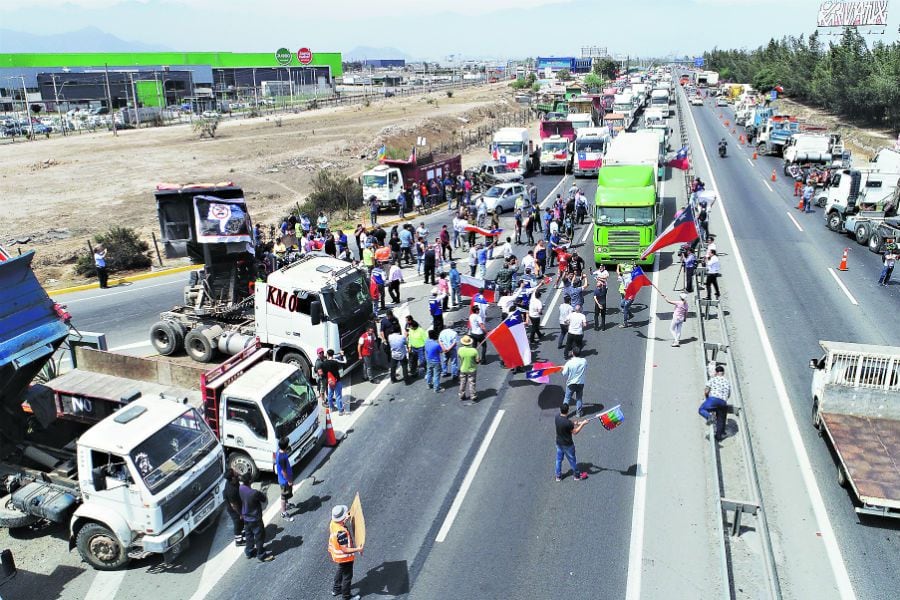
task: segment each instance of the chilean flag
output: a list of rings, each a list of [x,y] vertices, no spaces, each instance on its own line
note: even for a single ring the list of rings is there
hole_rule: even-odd
[[[625,299],[633,299],[641,288],[645,286],[652,286],[652,283],[639,266],[635,266],[631,273],[631,280],[625,291]]]
[[[460,275],[460,292],[461,296],[474,298],[484,289],[483,296],[488,303],[496,303],[496,283],[492,280],[488,280],[472,277],[465,275]]]
[[[533,382],[546,384],[549,383],[551,374],[561,372],[562,370],[562,366],[553,365],[553,362],[537,362],[532,365],[533,369],[526,372],[526,379]]]
[[[694,241],[698,236],[697,230],[692,208],[689,204],[684,210],[680,212],[666,230],[653,241],[641,255],[641,259],[644,259],[651,254],[667,246],[680,243],[689,243]]]
[[[473,225],[469,225],[465,226],[465,232],[473,232],[477,234],[481,235],[485,237],[496,237],[501,235],[503,230],[502,228],[489,230]]]
[[[666,166],[670,166],[682,170],[688,170],[690,166],[690,161],[688,157],[688,151],[687,146],[683,146],[678,151],[674,159],[667,161]]]
[[[523,313],[517,310],[487,335],[487,339],[493,344],[504,364],[505,368],[509,369],[526,365],[531,363],[531,351],[525,326]]]

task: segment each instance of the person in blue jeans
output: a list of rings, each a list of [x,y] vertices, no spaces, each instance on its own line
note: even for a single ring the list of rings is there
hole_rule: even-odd
[[[448,277],[451,293],[450,304],[455,307],[461,303],[461,276],[457,268],[456,261],[451,261]]]
[[[556,441],[556,451],[555,478],[557,482],[562,481],[561,470],[563,458],[567,459],[573,473],[574,480],[577,481],[588,478],[586,474],[578,471],[573,436],[579,433],[583,427],[587,424],[588,420],[571,421],[568,416],[570,405],[563,403],[560,408],[560,414],[555,417]]]
[[[342,395],[342,383],[340,379],[340,371],[342,367],[347,361],[337,358],[333,349],[328,349],[326,354],[327,358],[321,365],[319,376],[326,381],[326,401],[328,406],[331,411],[337,410],[343,416],[345,412]]]
[[[726,437],[726,420],[728,409],[727,401],[730,396],[730,383],[724,376],[725,369],[723,365],[716,365],[715,370],[715,375],[708,380],[704,390],[705,400],[698,409],[698,413],[710,424],[715,423],[715,440],[720,441]]]
[[[454,378],[458,377],[459,373],[459,363],[457,354],[459,339],[457,332],[451,327],[447,327],[439,333],[439,341],[443,353],[442,368],[442,375],[446,376],[450,375]]]
[[[425,380],[428,387],[434,389],[435,393],[443,392],[440,381],[442,372],[441,359],[443,351],[438,340],[439,335],[437,331],[433,329],[428,332],[428,340],[426,341],[424,349],[426,364]]]
[[[585,374],[587,362],[584,358],[580,357],[580,349],[576,346],[570,350],[569,354],[570,358],[563,366],[562,373],[566,378],[566,385],[563,403],[566,407],[570,405],[573,395],[576,400],[576,417],[583,417],[583,396],[585,381]]]

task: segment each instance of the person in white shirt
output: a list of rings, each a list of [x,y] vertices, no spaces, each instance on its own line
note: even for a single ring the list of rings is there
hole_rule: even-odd
[[[536,338],[539,343],[542,337],[541,327],[540,323],[543,309],[543,304],[540,300],[541,293],[539,287],[536,287],[529,301],[527,315],[527,322],[530,326],[529,341],[534,342]]]
[[[567,318],[568,331],[565,347],[567,356],[574,347],[581,351],[584,343],[584,329],[587,323],[587,317],[583,314],[581,305],[576,305]]]
[[[509,314],[514,310],[516,299],[516,295],[511,294],[509,295],[503,296],[498,300],[497,304],[501,311],[503,319],[506,319]]]
[[[571,303],[571,297],[567,294],[563,296],[563,300],[558,309],[558,320],[560,328],[560,333],[558,339],[558,349],[563,349],[566,336],[568,329],[568,319],[573,310]]]
[[[452,223],[453,229],[453,248],[459,248],[462,244],[460,239],[465,237],[465,227],[468,226],[468,221],[460,216],[455,216]]]
[[[570,357],[564,365],[561,373],[566,377],[566,386],[563,403],[568,408],[573,395],[576,397],[576,413],[578,417],[582,417],[583,395],[585,380],[586,367],[587,363],[585,359],[580,357],[580,349],[574,348],[566,354]]]
[[[388,276],[388,291],[394,304],[400,304],[400,284],[404,282],[402,271],[397,262],[396,261],[391,264]]]
[[[522,261],[523,269],[527,272],[533,272],[534,268],[535,262],[533,251],[528,251],[528,253],[523,257]]]
[[[486,335],[485,328],[485,322],[481,312],[481,308],[477,303],[472,307],[472,311],[468,318],[468,330],[470,335],[473,339],[480,354],[480,359],[483,364],[486,351],[486,344],[483,343]]]
[[[496,249],[497,251],[501,252],[501,254],[504,259],[508,259],[512,257],[513,253],[513,248],[511,242],[511,238],[507,237],[505,242]]]
[[[708,250],[706,286],[706,299],[710,300],[712,286],[715,287],[715,292],[717,301],[720,297],[720,292],[718,283],[718,279],[721,274],[721,268],[718,255],[715,249]]]

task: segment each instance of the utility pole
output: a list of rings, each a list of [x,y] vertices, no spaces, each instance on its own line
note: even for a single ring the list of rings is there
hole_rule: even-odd
[[[287,72],[289,85],[290,89],[290,98],[291,108],[293,111],[294,105],[293,82],[291,71],[289,67],[285,67]]]
[[[64,136],[67,136],[67,125],[63,119],[60,106],[58,91],[56,83],[56,74],[52,72],[51,77],[53,84],[54,94],[57,112],[58,116],[60,120],[60,125],[62,129]]]
[[[31,117],[30,110],[30,106],[28,105],[27,92],[24,76],[17,76],[21,80],[23,92],[23,102],[25,106],[26,114],[29,124],[31,140],[35,140],[34,132],[33,121]]]
[[[256,68],[253,68],[252,72],[253,76],[253,82],[254,94],[257,111],[259,111],[259,98],[257,85],[256,74]]]
[[[137,128],[140,129],[141,125],[140,115],[138,107],[138,101],[136,92],[136,88],[133,76],[133,73],[129,73],[130,83],[131,83],[133,103],[135,114]]]
[[[114,113],[109,77],[108,64],[104,64],[105,74],[105,80],[107,95],[109,109],[108,107],[108,111],[112,125],[112,129],[113,135],[117,137],[117,128]]]

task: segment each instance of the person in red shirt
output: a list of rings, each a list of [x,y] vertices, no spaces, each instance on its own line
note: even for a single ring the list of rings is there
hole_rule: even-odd
[[[375,335],[375,329],[373,325],[369,325],[366,331],[360,337],[358,343],[358,353],[363,363],[364,378],[370,382],[373,380],[373,356],[376,338]]]
[[[555,250],[557,257],[558,263],[558,273],[556,281],[556,286],[559,287],[563,278],[566,273],[571,255],[563,249],[557,249]]]

